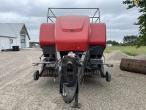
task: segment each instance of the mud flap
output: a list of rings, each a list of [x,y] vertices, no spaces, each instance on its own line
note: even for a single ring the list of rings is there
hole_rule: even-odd
[[[74,60],[73,60],[69,58],[63,60],[65,60],[65,62],[63,62],[60,73],[60,93],[62,96],[65,103],[71,103],[75,98],[78,92],[78,67],[75,63]],[[66,62],[70,62],[72,65],[71,69],[72,68],[73,69],[72,72],[68,72],[68,63]]]
[[[64,83],[63,86],[63,91],[62,96],[65,103],[71,103],[75,97],[77,89],[78,85],[77,87],[77,83],[73,86],[69,87],[71,86],[67,86],[69,85]]]

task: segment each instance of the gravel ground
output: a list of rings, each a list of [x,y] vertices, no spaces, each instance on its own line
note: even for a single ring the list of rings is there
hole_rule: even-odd
[[[34,49],[29,49],[16,52],[1,52],[0,55],[0,110],[72,110],[71,105],[72,104],[68,105],[63,102],[62,98],[59,94],[59,90],[58,79],[55,83],[53,78],[41,78],[37,81],[33,81],[33,73],[35,69],[32,65],[32,63],[37,61],[39,56],[41,55],[41,51]],[[122,56],[122,55],[117,52],[113,52],[113,53],[105,55],[108,62],[113,63],[114,67],[108,70],[112,73],[112,81],[109,83],[106,82],[105,79],[98,78],[91,78],[85,79],[84,85],[83,83],[80,88],[79,100],[82,106],[81,107],[82,110],[146,110],[146,75],[137,74],[123,71],[119,70],[119,62]],[[112,56],[117,56],[115,57]]]

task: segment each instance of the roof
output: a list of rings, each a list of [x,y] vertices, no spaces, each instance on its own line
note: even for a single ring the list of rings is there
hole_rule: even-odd
[[[24,23],[0,23],[0,36],[10,37],[14,37],[15,38],[20,35],[20,33],[23,27],[25,28],[28,38],[30,39],[30,38],[25,25]]]

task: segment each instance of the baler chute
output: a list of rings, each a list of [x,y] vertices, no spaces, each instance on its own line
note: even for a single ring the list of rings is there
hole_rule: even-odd
[[[79,87],[80,83],[84,77],[92,76],[100,74],[101,77],[107,79],[105,80],[109,82],[111,79],[111,75],[104,69],[104,65],[110,66],[112,65],[106,64],[105,64],[103,58],[102,60],[104,50],[106,46],[106,26],[104,23],[100,23],[100,13],[98,8],[49,8],[48,10],[47,23],[43,23],[41,26],[40,31],[40,45],[42,49],[44,58],[39,62],[34,64],[37,65],[41,64],[42,66],[41,70],[39,71],[35,71],[34,76],[34,80],[38,80],[41,76],[48,77],[59,77],[60,83],[60,94],[62,95],[63,99],[66,103],[70,103],[74,100],[75,100],[74,107],[78,107],[78,99]],[[95,12],[93,16],[81,16],[77,15],[63,16],[56,16],[53,10],[58,10],[60,9],[70,9],[74,10],[79,9],[84,9],[95,10]],[[48,23],[49,19],[53,23]]]

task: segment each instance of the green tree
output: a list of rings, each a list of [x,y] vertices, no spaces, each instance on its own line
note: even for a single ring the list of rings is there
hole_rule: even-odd
[[[124,36],[123,41],[123,45],[128,46],[132,46],[136,45],[137,41],[137,39],[138,37],[134,35],[126,35],[128,36]]]
[[[113,40],[112,42],[112,40],[108,40],[107,43],[107,44],[111,44],[115,46],[118,46],[119,44],[119,43]]]
[[[144,45],[146,45],[146,0],[127,0],[123,1],[123,4],[126,4],[128,6],[127,9],[132,9],[130,8],[137,7],[139,9],[139,13],[141,13],[141,14],[138,18],[138,23],[137,21],[136,25],[139,25],[139,29],[140,33],[139,31],[139,37],[137,41],[137,45],[139,46]]]

